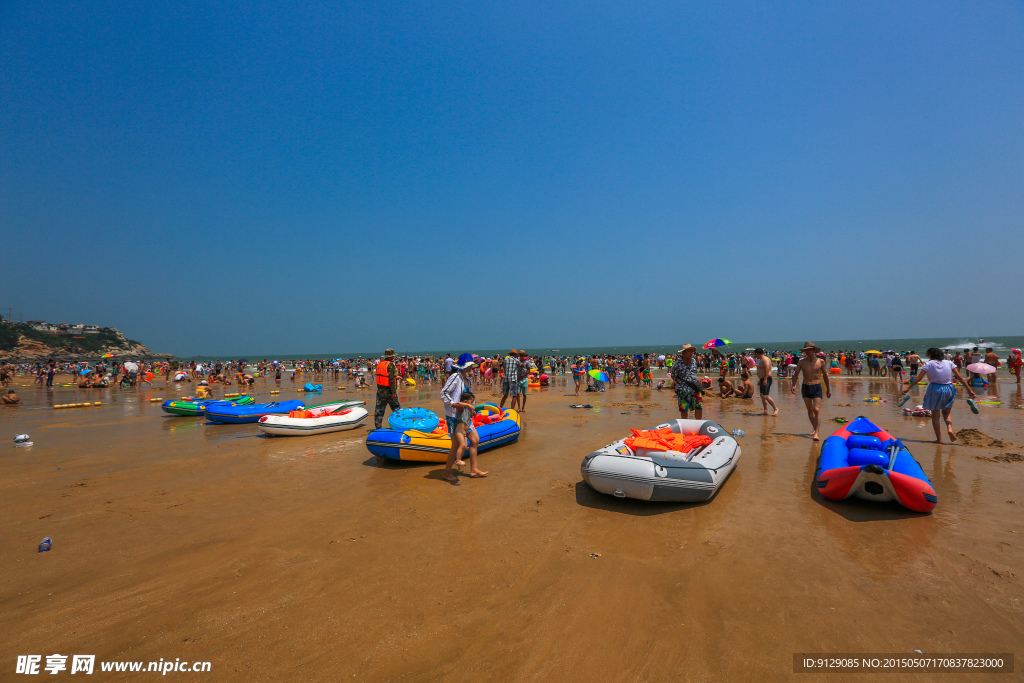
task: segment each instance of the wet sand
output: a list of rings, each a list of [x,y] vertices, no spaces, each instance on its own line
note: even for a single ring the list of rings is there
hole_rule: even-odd
[[[817,453],[800,398],[781,393],[779,418],[760,417],[760,402],[707,399],[705,417],[744,431],[740,465],[714,500],[698,505],[654,504],[602,496],[582,484],[578,469],[583,455],[637,427],[645,428],[677,416],[671,392],[619,387],[575,398],[557,376],[551,389],[531,390],[520,442],[480,456],[491,476],[452,487],[440,481],[442,464],[379,463],[363,446],[366,429],[305,438],[266,438],[252,425],[209,425],[199,418],[166,417],[150,396],[182,397],[189,388],[133,391],[21,388],[24,406],[0,409],[3,512],[0,539],[2,662],[7,680],[17,654],[96,654],[98,660],[209,660],[213,674],[169,674],[179,680],[465,680],[771,680],[791,678],[793,652],[1015,652],[1018,674],[971,674],[971,680],[1019,680],[1024,652],[1024,464],[1006,456],[1024,453],[1024,414],[1019,386],[1005,380],[990,391],[1005,402],[974,416],[960,400],[954,412],[955,428],[978,430],[965,445],[934,445],[930,419],[902,417],[891,381],[839,381],[823,418],[867,416],[904,439],[933,482],[940,500],[933,514],[920,516],[893,505],[823,501],[811,487]],[[402,391],[402,405],[440,406],[435,385]],[[99,408],[51,410],[51,404],[103,400]],[[330,390],[321,399],[372,398],[373,393]],[[12,448],[13,433],[30,433],[32,448]],[[940,675],[899,674],[882,680],[939,680]],[[42,536],[54,538],[50,553],[35,552]],[[279,398],[302,397],[285,381]],[[256,400],[270,400],[269,387],[257,385]],[[889,404],[863,403],[871,395],[889,396]],[[572,403],[591,403],[591,410],[570,409]],[[826,421],[823,436],[839,427]]]

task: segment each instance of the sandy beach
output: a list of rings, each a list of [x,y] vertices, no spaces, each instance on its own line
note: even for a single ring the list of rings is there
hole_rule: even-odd
[[[188,384],[137,390],[18,387],[25,405],[0,410],[3,439],[0,614],[5,681],[18,654],[95,654],[98,660],[209,660],[211,674],[169,674],[179,680],[773,680],[793,678],[793,653],[942,652],[1017,653],[1016,674],[972,674],[970,680],[1019,680],[1024,643],[1024,414],[1020,386],[1002,378],[990,391],[1004,402],[974,415],[959,400],[953,418],[963,443],[935,445],[929,419],[902,416],[893,382],[840,378],[823,408],[824,436],[837,429],[834,418],[866,415],[905,440],[940,496],[933,514],[915,514],[894,505],[823,501],[811,487],[819,445],[808,438],[808,421],[799,396],[774,392],[782,413],[773,419],[760,416],[760,403],[708,397],[704,417],[744,431],[740,465],[715,498],[700,505],[659,504],[601,496],[582,483],[579,468],[583,455],[626,434],[677,417],[672,392],[613,385],[607,393],[572,396],[562,375],[547,389],[531,390],[520,442],[481,455],[490,477],[450,486],[440,480],[443,464],[380,463],[363,445],[367,429],[307,438],[265,438],[254,425],[210,425],[199,418],[167,417],[150,398],[186,396]],[[437,385],[402,389],[402,404],[440,409]],[[326,381],[322,399],[373,398],[373,391],[339,391]],[[101,400],[100,407],[54,410],[51,404]],[[938,680],[939,674],[890,674],[883,680]],[[14,433],[30,433],[34,447],[11,448]],[[258,401],[273,400],[262,378],[252,393]],[[287,381],[276,398],[305,398]],[[35,552],[44,535],[54,538],[51,552]],[[479,400],[494,400],[493,389],[476,387]],[[873,394],[890,398],[888,403],[864,403]]]

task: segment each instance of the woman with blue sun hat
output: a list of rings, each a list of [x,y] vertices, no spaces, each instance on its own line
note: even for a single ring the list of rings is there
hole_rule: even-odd
[[[452,466],[465,463],[460,458],[468,440],[470,463],[470,477],[475,478],[485,477],[487,472],[479,470],[477,460],[479,436],[472,424],[472,416],[476,411],[472,401],[466,402],[462,400],[464,395],[471,395],[469,372],[476,364],[471,354],[463,353],[452,367],[452,371],[442,387],[441,398],[444,406],[445,418],[452,445],[446,464],[443,476],[444,480],[455,485],[459,482],[452,472]],[[465,433],[455,428],[460,421],[466,424]]]

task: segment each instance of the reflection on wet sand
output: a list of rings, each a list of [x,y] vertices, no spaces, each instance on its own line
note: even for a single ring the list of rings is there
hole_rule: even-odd
[[[71,401],[71,392],[25,392],[27,405],[0,413],[1,424],[34,436],[34,448],[8,450],[0,478],[5,504],[0,534],[0,575],[5,589],[0,621],[7,652],[95,652],[100,659],[157,659],[168,656],[213,661],[221,680],[276,679],[605,679],[612,670],[643,679],[774,680],[791,678],[791,654],[798,651],[1021,651],[1024,647],[1024,611],[1019,567],[1024,565],[1021,514],[1024,465],[981,459],[1002,450],[985,446],[914,444],[911,448],[938,491],[939,505],[930,516],[860,501],[823,502],[811,486],[820,445],[810,441],[803,403],[780,382],[778,418],[753,416],[749,403],[708,398],[704,417],[744,431],[738,467],[711,501],[690,505],[654,504],[599,495],[580,481],[582,455],[627,434],[678,416],[672,392],[612,385],[606,393],[571,396],[565,378],[555,376],[551,390],[531,391],[520,442],[481,455],[490,477],[444,486],[437,463],[381,463],[364,448],[365,430],[304,438],[265,438],[254,425],[209,425],[201,418],[167,418],[147,397],[186,395],[157,387],[152,393],[105,390],[100,408],[61,412],[48,405]],[[824,436],[838,428],[833,418],[866,415],[895,433],[915,434],[916,424],[896,411],[892,382],[833,380],[834,398],[823,405]],[[1018,444],[1024,412],[1004,408],[969,414],[958,404],[958,425]],[[402,404],[439,408],[436,386],[399,390]],[[370,392],[340,391],[326,383],[322,399],[373,399]],[[256,401],[279,399],[273,384],[257,384]],[[43,535],[55,539],[50,553],[34,552]],[[479,400],[496,400],[494,388],[475,386]],[[864,404],[864,396],[882,394],[889,403]],[[1001,385],[1004,399],[1018,389]]]

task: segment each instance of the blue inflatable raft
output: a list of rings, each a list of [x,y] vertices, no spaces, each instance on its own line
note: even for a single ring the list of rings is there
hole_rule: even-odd
[[[299,400],[291,400],[281,402],[245,405],[234,405],[221,403],[209,405],[204,413],[208,420],[215,423],[257,423],[262,416],[274,414],[285,414],[305,406],[304,402]]]
[[[409,430],[377,429],[367,434],[366,447],[374,455],[388,459],[431,462],[445,462],[451,447],[451,439],[443,424],[431,432]],[[497,405],[485,404],[477,407],[479,415],[474,424],[479,437],[478,452],[514,442],[519,438],[521,430],[521,418],[516,410],[502,411]]]
[[[840,429],[823,442],[814,484],[825,499],[838,500],[854,497],[880,502],[895,501],[916,512],[930,512],[937,504],[937,495],[922,468],[902,442],[864,417],[859,417]]]

